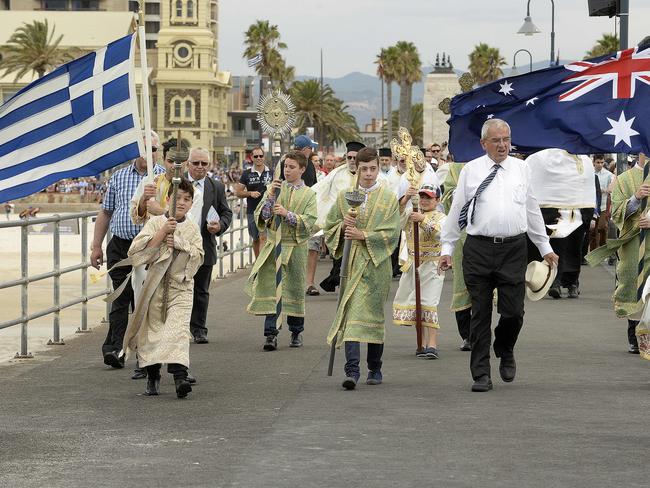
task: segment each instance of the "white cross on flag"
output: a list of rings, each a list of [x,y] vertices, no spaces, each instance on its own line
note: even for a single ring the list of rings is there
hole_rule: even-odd
[[[113,42],[104,48],[63,65],[27,86],[0,107],[0,202],[16,199],[39,191],[60,179],[96,175],[105,170],[135,158],[144,153],[139,120],[133,70],[134,34]]]

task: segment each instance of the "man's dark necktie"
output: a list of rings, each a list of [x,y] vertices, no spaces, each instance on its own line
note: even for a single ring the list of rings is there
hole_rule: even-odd
[[[468,213],[470,205],[473,203],[473,209],[471,219],[471,223],[474,223],[476,201],[481,194],[493,180],[495,177],[497,172],[501,166],[496,164],[492,166],[492,170],[479,186],[476,191],[473,197],[463,205],[462,209],[461,209],[458,221],[461,230],[467,226],[468,222]]]

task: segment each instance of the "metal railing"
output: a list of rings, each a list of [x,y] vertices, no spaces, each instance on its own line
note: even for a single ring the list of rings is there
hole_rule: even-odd
[[[60,329],[60,314],[63,310],[81,303],[81,324],[76,333],[88,332],[88,315],[87,304],[89,300],[105,296],[111,291],[110,278],[106,278],[106,289],[89,294],[88,289],[89,248],[88,239],[88,220],[98,215],[97,211],[56,215],[40,218],[31,218],[19,221],[0,222],[0,229],[20,227],[21,231],[20,242],[20,279],[0,282],[0,290],[16,287],[20,287],[20,317],[0,322],[0,330],[19,325],[21,326],[20,352],[16,354],[15,358],[33,358],[28,349],[28,325],[30,321],[49,315],[53,315],[52,338],[47,345],[63,345]],[[229,259],[229,273],[244,268],[253,262],[252,246],[248,239],[246,213],[243,199],[229,197],[228,202],[233,212],[233,218],[230,226],[225,233],[219,236],[217,254],[218,278],[225,278],[227,274],[224,269],[224,260]],[[29,227],[36,224],[54,224],[52,253],[53,261],[52,270],[39,274],[29,275]],[[81,237],[80,262],[61,269],[61,221],[81,219],[80,233]],[[53,278],[53,306],[29,313],[29,284]],[[62,275],[81,270],[80,296],[61,303],[61,289],[60,280]],[[107,303],[104,321],[108,320],[111,305]],[[223,247],[223,243],[228,243],[228,250]],[[240,262],[235,262],[238,253]]]

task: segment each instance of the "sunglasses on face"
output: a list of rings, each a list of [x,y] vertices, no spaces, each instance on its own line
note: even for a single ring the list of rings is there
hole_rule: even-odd
[[[356,157],[354,156],[347,156],[347,160],[352,161],[356,159]]]
[[[264,155],[253,155],[252,157],[255,159],[259,159],[264,158]]]
[[[200,166],[207,167],[210,163],[206,161],[190,161],[190,165],[191,164],[194,166]]]

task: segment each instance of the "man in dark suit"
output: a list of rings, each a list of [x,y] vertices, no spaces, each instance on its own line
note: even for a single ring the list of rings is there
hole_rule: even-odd
[[[188,162],[188,178],[194,186],[196,192],[201,192],[202,198],[194,198],[194,204],[188,215],[199,227],[203,239],[204,261],[194,277],[194,296],[190,327],[195,343],[202,344],[208,343],[206,320],[209,301],[209,287],[211,280],[212,269],[216,261],[216,236],[223,234],[230,225],[232,218],[232,212],[227,202],[224,184],[206,176],[210,163],[210,156],[207,150],[200,148],[193,148],[190,152]]]

